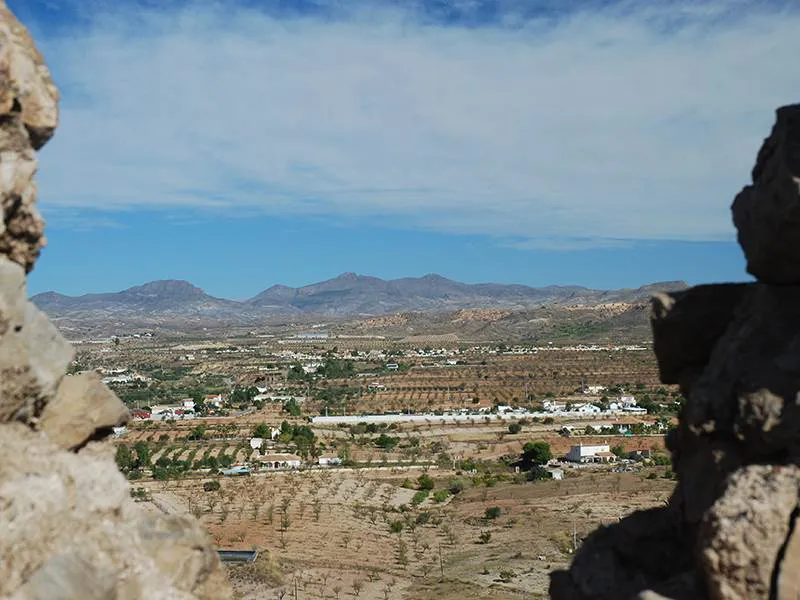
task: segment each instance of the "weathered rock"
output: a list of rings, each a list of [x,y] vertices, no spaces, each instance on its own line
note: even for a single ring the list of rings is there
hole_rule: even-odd
[[[231,598],[224,571],[204,532],[193,518],[149,517],[132,501],[127,481],[117,470],[111,445],[92,441],[103,437],[109,428],[125,420],[128,411],[94,374],[63,378],[74,351],[42,313],[27,301],[25,278],[44,243],[43,223],[35,207],[36,150],[51,136],[58,120],[58,95],[46,67],[28,35],[0,0],[0,458],[0,597],[21,600],[214,600]]]
[[[108,572],[102,573],[97,570],[95,566],[77,554],[55,556],[47,560],[19,590],[13,595],[13,600],[111,600],[115,598],[113,573]]]
[[[49,438],[62,448],[73,449],[81,447],[87,442],[99,435],[108,435],[109,429],[127,422],[129,418],[129,411],[116,395],[103,384],[96,373],[92,372],[66,376],[62,381],[53,401],[47,404],[39,420],[38,427],[47,434]]]
[[[689,370],[694,372],[701,371],[708,362],[715,345],[733,319],[737,307],[750,286],[746,284],[718,284],[698,286],[684,291],[656,294],[652,300],[651,324],[653,331],[653,348],[658,362],[661,381],[665,383],[680,383],[682,374]]]
[[[749,600],[768,599],[773,585],[773,573],[790,530],[792,518],[800,499],[800,468],[793,466],[750,465],[739,470],[731,477],[727,488],[708,513],[700,537],[700,555],[710,597],[716,600]],[[796,570],[800,565],[794,564],[791,569]]]
[[[747,258],[747,270],[760,281],[772,284],[800,284],[800,245],[796,242],[800,236],[800,104],[778,108],[776,123],[769,137],[764,141],[752,173],[752,185],[746,186],[735,199],[732,207],[734,223],[738,231],[738,238]]]
[[[663,383],[678,383],[686,397],[676,427],[665,438],[679,481],[669,503],[672,526],[651,524],[652,532],[632,526],[642,515],[629,516],[613,527],[590,534],[568,571],[551,574],[551,596],[568,600],[597,600],[615,597],[629,597],[634,587],[640,600],[695,599],[733,600],[754,598],[792,600],[800,599],[800,535],[796,524],[800,508],[800,243],[800,105],[778,109],[778,122],[760,150],[752,183],[737,196],[732,210],[748,262],[748,269],[760,283],[701,286],[682,292],[655,296],[652,307],[654,346]],[[641,557],[652,553],[665,563],[663,568]],[[629,531],[624,540],[615,531]]]
[[[0,422],[12,420],[35,421],[44,406],[54,395],[63,375],[74,355],[74,351],[42,313],[34,305],[27,301],[24,273],[20,266],[0,255]]]
[[[44,223],[35,205],[35,188],[33,177],[36,170],[36,159],[34,150],[40,148],[52,135],[58,121],[58,92],[43,60],[26,31],[7,9],[4,2],[0,2],[0,252],[30,271],[45,242],[43,233]]]
[[[3,577],[0,581],[0,597],[23,591],[39,571],[39,581],[31,584],[36,591],[58,576],[80,577],[80,567],[48,564],[52,557],[77,555],[94,567],[95,576],[103,580],[111,579],[114,593],[110,598],[228,598],[229,594],[224,587],[208,590],[203,586],[221,566],[204,533],[193,519],[148,516],[131,500],[127,482],[117,469],[110,446],[101,452],[95,443],[79,454],[59,449],[42,433],[33,431],[21,424],[7,424],[0,427],[0,492],[0,555],[3,566]]]

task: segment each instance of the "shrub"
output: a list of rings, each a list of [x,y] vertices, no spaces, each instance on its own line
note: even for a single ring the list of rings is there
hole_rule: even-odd
[[[411,503],[414,507],[420,504],[427,498],[428,494],[428,490],[421,490],[416,492],[412,498]]]
[[[390,522],[390,531],[393,533],[397,533],[397,534],[401,533],[404,527],[404,525],[403,521],[398,519],[394,521]]]
[[[427,524],[430,520],[431,516],[430,512],[424,511],[418,514],[415,520],[417,525],[423,525]]]
[[[479,536],[478,541],[481,544],[486,544],[490,541],[491,537],[491,533],[487,531],[482,531]]]
[[[448,488],[451,494],[456,495],[460,493],[465,489],[466,485],[464,481],[459,479],[456,479],[451,481]]]
[[[418,490],[432,490],[435,484],[433,480],[427,473],[424,473],[419,476],[418,481]]]
[[[439,503],[444,502],[450,495],[450,491],[443,489],[435,492],[433,496],[434,502]]]
[[[514,434],[518,434],[522,430],[522,426],[518,423],[512,423],[508,425],[508,429],[509,433]]]
[[[500,516],[502,512],[500,507],[496,506],[486,508],[485,513],[485,518],[488,520],[492,520],[496,519]]]
[[[220,482],[216,480],[211,480],[213,481],[208,481],[204,482],[203,486],[203,490],[207,492],[216,491],[220,490],[221,486]]]

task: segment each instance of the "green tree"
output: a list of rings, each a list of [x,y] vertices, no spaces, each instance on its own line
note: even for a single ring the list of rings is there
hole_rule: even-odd
[[[269,427],[264,423],[259,423],[255,428],[253,432],[253,437],[262,438],[270,438],[271,432]]]
[[[522,470],[528,470],[535,465],[544,465],[552,459],[552,454],[550,445],[542,441],[537,442],[529,442],[524,445],[522,456],[520,462],[520,466]]]
[[[293,416],[297,417],[301,416],[301,410],[299,405],[294,398],[290,398],[283,406],[283,410]]]
[[[514,434],[519,434],[522,429],[522,428],[521,424],[515,422],[508,425],[508,429],[509,433]]]
[[[199,424],[191,431],[188,437],[189,440],[200,440],[204,439],[206,430],[206,426],[202,424]]]
[[[485,518],[488,520],[493,520],[498,518],[501,514],[501,508],[497,506],[489,507],[485,510]]]
[[[432,490],[435,485],[434,480],[426,473],[422,473],[418,478],[417,482],[419,490]]]
[[[146,442],[142,441],[137,441],[134,445],[133,449],[136,455],[136,459],[134,465],[137,469],[148,467],[150,463],[150,449]]]
[[[117,447],[115,459],[118,467],[124,474],[130,471],[134,462],[131,452],[127,444],[122,444]]]

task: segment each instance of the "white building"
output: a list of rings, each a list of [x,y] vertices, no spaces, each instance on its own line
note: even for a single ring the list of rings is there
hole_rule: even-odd
[[[584,445],[580,444],[572,447],[566,456],[567,460],[571,462],[581,463],[604,462],[610,462],[614,456],[611,452],[609,444],[593,445]]]
[[[262,447],[263,443],[263,438],[256,437],[252,437],[254,438],[251,438],[249,443],[251,448],[254,449],[258,449]]]
[[[556,467],[546,467],[546,471],[550,474],[552,479],[557,480],[562,480],[564,477],[564,473],[563,469]]]
[[[187,409],[191,409],[194,410],[195,408],[195,404],[194,400],[190,399],[184,399],[183,401],[182,399],[182,404],[183,408]]]
[[[592,404],[580,404],[572,407],[571,411],[580,414],[597,414],[602,412],[600,408]]]
[[[204,401],[206,405],[213,406],[219,408],[223,406],[224,402],[224,397],[220,394],[213,395],[206,395]]]
[[[342,461],[338,456],[318,456],[318,464],[321,466],[334,466],[341,465]]]
[[[260,463],[262,469],[296,469],[300,468],[302,461],[300,457],[292,454],[266,454],[268,455],[259,456],[255,459]]]

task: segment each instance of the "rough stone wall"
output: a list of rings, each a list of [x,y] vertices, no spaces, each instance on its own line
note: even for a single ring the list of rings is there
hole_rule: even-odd
[[[757,283],[704,285],[681,292],[659,294],[653,298],[652,324],[655,350],[662,382],[679,384],[685,396],[678,427],[666,437],[679,483],[667,506],[641,511],[589,535],[575,557],[569,570],[552,573],[550,593],[555,600],[599,600],[625,598],[796,600],[800,597],[800,537],[796,525],[800,504],[800,104],[778,108],[776,124],[760,150],[751,181],[733,200],[733,218],[750,273],[758,279]]]
[[[26,277],[44,244],[43,222],[35,206],[36,151],[52,136],[58,122],[58,94],[45,64],[27,32],[0,0],[0,598],[19,600],[229,599],[230,590],[218,557],[198,523],[189,517],[150,517],[131,500],[128,483],[117,470],[110,445],[102,441],[112,427],[128,420],[127,408],[93,375],[65,376],[74,351],[42,313],[27,300]]]

